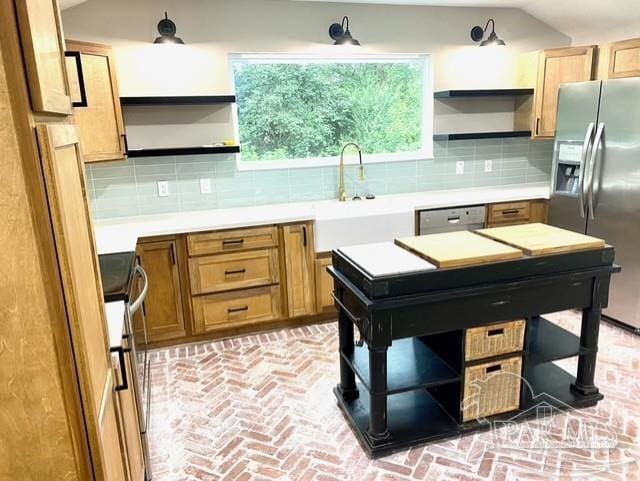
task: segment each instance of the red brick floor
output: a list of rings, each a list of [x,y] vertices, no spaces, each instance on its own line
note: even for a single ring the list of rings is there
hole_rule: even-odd
[[[332,390],[338,380],[337,325],[330,323],[184,347],[163,349],[152,353],[152,406],[150,430],[151,455],[155,481],[218,480],[302,480],[306,481],[357,480],[457,480],[466,481],[487,480],[639,480],[640,438],[640,338],[606,324],[602,324],[596,383],[606,398],[595,407],[553,417],[553,423],[558,439],[567,439],[572,417],[594,418],[602,430],[613,433],[617,444],[614,448],[545,450],[520,448],[497,443],[489,431],[408,450],[374,461],[366,457],[336,405]],[[576,332],[578,328],[576,313],[561,313],[550,317],[566,328]],[[575,374],[575,360],[567,360],[562,365]],[[536,429],[535,421],[523,423]]]

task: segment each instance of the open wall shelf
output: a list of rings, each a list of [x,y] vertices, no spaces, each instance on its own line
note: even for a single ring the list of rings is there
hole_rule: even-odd
[[[524,95],[533,95],[535,89],[527,88],[523,88],[519,89],[483,89],[461,90],[446,90],[434,92],[434,98],[442,99],[451,98],[491,97],[517,96]]]
[[[164,148],[134,149],[128,150],[127,154],[129,158],[134,158],[164,156],[170,156],[210,154],[221,154],[236,153],[240,152],[240,146],[234,145],[236,146],[211,146],[189,147]]]
[[[512,131],[490,132],[460,133],[438,134],[434,134],[433,140],[437,141],[450,140],[463,140],[480,139],[503,138],[526,137],[531,137],[531,130],[523,130],[521,131]]]
[[[191,105],[222,104],[236,103],[236,95],[219,95],[217,96],[144,96],[120,97],[121,104],[124,106],[129,105]]]

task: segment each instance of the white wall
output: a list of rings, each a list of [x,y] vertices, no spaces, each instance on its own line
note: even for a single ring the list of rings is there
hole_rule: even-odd
[[[66,38],[111,44],[115,49],[121,96],[154,95],[221,94],[232,93],[227,62],[228,53],[251,52],[266,52],[325,53],[335,51],[327,32],[329,24],[340,20],[343,15],[350,15],[352,35],[363,44],[362,52],[409,53],[433,53],[435,89],[466,88],[504,88],[513,86],[515,58],[518,52],[569,45],[569,38],[518,9],[492,9],[293,2],[286,0],[91,0],[63,12],[63,21]],[[507,42],[507,48],[479,48],[468,37],[472,26],[485,23],[489,17],[495,17],[498,35]],[[186,42],[186,46],[152,45],[152,40],[157,36],[156,25],[166,9],[177,25],[179,34]]]

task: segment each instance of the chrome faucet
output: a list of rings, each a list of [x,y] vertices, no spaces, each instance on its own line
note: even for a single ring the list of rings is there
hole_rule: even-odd
[[[355,147],[358,151],[359,161],[359,177],[362,182],[364,179],[364,168],[362,162],[362,152],[360,146],[353,142],[349,142],[343,146],[340,156],[339,173],[339,186],[338,201],[347,201],[347,194],[345,189],[344,174],[344,153],[347,147],[351,146]]]

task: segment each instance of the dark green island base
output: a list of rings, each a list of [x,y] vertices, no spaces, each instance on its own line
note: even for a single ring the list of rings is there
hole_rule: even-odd
[[[594,384],[598,337],[601,309],[607,305],[610,277],[621,269],[613,263],[615,250],[609,246],[602,249],[515,260],[476,266],[373,278],[337,250],[333,252],[333,267],[328,268],[334,280],[336,306],[339,312],[340,382],[334,389],[338,404],[366,453],[373,458],[426,443],[488,429],[493,421],[520,422],[538,414],[536,407],[544,403],[560,411],[595,406],[603,397]],[[516,355],[524,357],[519,409],[477,421],[462,422],[461,410],[465,367]],[[524,317],[527,321],[524,348],[521,352],[468,362],[464,359],[465,329]],[[582,309],[582,328],[578,337],[544,318],[542,314],[568,309]],[[579,358],[575,378],[552,362],[573,357]],[[354,324],[360,334],[361,342],[354,343]]]

